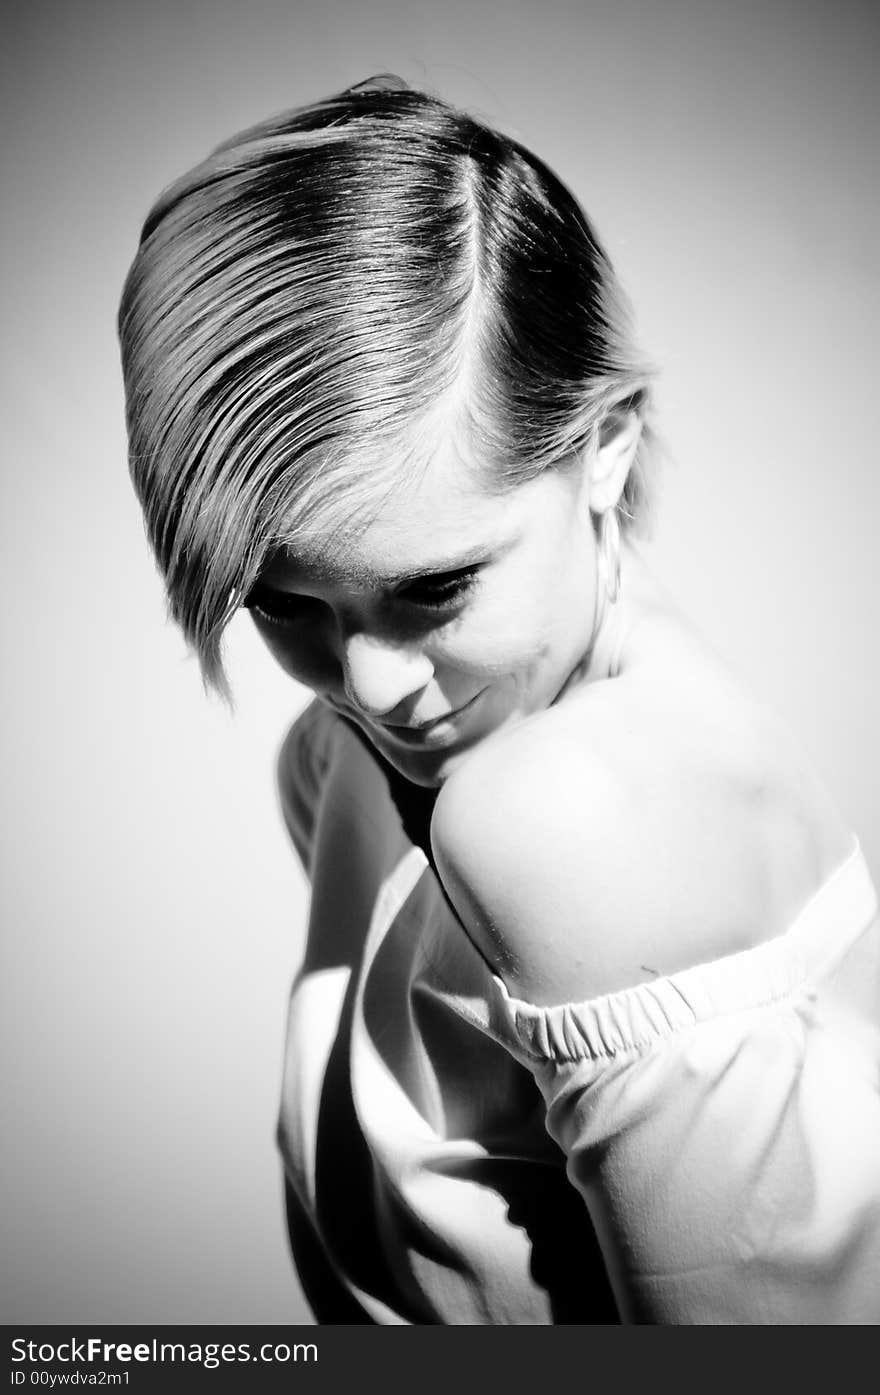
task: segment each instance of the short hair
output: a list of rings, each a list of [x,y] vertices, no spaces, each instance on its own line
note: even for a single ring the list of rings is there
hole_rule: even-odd
[[[130,469],[173,616],[198,656],[205,683],[229,695],[220,654],[223,631],[273,553],[307,527],[363,521],[391,484],[430,459],[432,413],[445,402],[489,481],[505,490],[560,462],[590,441],[599,420],[616,403],[648,412],[651,372],[633,342],[631,311],[612,266],[583,210],[559,178],[522,145],[437,98],[392,79],[377,79],[270,119],[227,141],[163,193],[147,217],[120,304],[119,329],[127,405]],[[626,530],[642,522],[649,494],[644,439],[619,504],[621,526]]]

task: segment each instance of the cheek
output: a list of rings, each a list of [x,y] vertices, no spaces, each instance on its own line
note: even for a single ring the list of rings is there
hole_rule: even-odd
[[[591,638],[595,591],[589,546],[584,545],[581,529],[574,528],[560,531],[553,547],[542,548],[528,574],[528,585],[519,589],[517,606],[507,608],[508,613],[498,619],[514,642],[536,658],[552,659],[557,656],[565,660],[572,651],[580,651]]]
[[[531,670],[577,642],[572,632],[581,630],[582,596],[575,590],[569,595],[564,592],[557,575],[548,584],[498,588],[457,624],[439,636],[433,647],[438,668],[501,677]]]
[[[307,686],[322,691],[331,687],[340,677],[340,666],[322,626],[310,625],[274,626],[256,617],[254,622],[262,639],[278,664],[290,677]]]

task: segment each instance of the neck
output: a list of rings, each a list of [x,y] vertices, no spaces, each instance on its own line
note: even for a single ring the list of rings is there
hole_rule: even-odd
[[[573,689],[584,684],[616,678],[625,666],[628,642],[635,628],[649,615],[675,606],[670,597],[666,597],[635,544],[623,540],[621,547],[621,571],[619,593],[613,605],[604,590],[598,599],[599,616],[591,646],[571,673],[554,701],[558,701]]]

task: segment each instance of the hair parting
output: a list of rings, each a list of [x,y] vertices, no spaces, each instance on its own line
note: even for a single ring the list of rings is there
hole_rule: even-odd
[[[164,191],[148,215],[120,303],[119,330],[125,384],[130,468],[173,617],[199,658],[205,684],[229,696],[221,655],[223,632],[276,549],[314,531],[364,527],[393,486],[429,467],[439,427],[457,433],[494,488],[509,489],[582,450],[607,412],[633,407],[643,416],[643,439],[618,508],[623,531],[643,523],[649,496],[651,370],[634,345],[630,307],[586,214],[554,173],[520,144],[432,96],[385,77],[272,118],[228,140]]]

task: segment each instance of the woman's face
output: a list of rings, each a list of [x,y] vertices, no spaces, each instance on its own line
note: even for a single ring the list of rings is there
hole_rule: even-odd
[[[397,491],[361,536],[316,538],[306,546],[276,556],[248,601],[261,635],[284,670],[357,723],[371,742],[403,776],[420,785],[439,786],[477,743],[496,730],[550,706],[590,645],[594,627],[596,573],[595,540],[589,509],[589,467],[578,459],[500,495],[487,492],[474,469],[449,447],[416,484]]]

